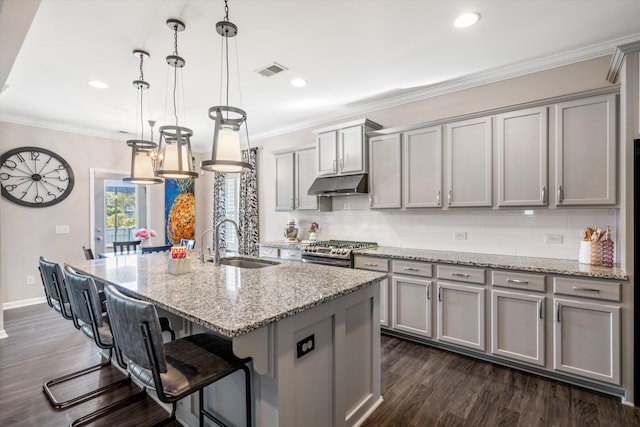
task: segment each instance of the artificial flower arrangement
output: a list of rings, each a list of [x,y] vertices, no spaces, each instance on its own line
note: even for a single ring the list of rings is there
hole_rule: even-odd
[[[156,231],[152,229],[141,228],[134,233],[134,236],[142,240],[146,240],[150,238],[151,237],[156,237],[157,235]]]
[[[312,222],[309,229],[309,233],[313,233],[317,232],[319,228],[319,225],[316,221]]]

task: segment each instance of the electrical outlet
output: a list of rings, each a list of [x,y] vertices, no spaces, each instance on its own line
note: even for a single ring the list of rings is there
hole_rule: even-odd
[[[35,277],[33,275],[29,275],[26,277],[26,281],[27,285],[34,285],[35,283]]]
[[[69,234],[70,232],[70,226],[66,225],[57,225],[55,229],[57,235],[58,234]]]
[[[467,233],[465,232],[454,232],[454,240],[467,240]]]
[[[563,235],[561,234],[546,234],[545,237],[545,243],[554,244],[561,244],[563,240]]]
[[[315,335],[313,334],[301,340],[296,344],[297,350],[297,358],[300,358],[305,355],[312,351],[315,347]]]

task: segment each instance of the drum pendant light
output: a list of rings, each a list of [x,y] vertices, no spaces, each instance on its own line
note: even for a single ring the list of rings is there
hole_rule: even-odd
[[[174,50],[173,54],[166,57],[166,61],[169,67],[173,67],[173,89],[172,93],[173,107],[173,114],[175,118],[175,125],[167,125],[159,127],[160,135],[160,139],[158,149],[158,167],[154,175],[165,178],[186,179],[199,177],[195,171],[194,160],[191,147],[191,139],[193,132],[189,129],[185,127],[179,126],[178,120],[176,94],[178,87],[178,69],[185,67],[185,60],[178,55],[177,33],[183,31],[186,27],[182,21],[175,19],[168,19],[166,23],[169,28],[173,30],[174,34]]]
[[[151,140],[144,140],[144,104],[143,99],[144,95],[144,91],[149,89],[150,85],[144,80],[143,65],[144,58],[149,58],[150,56],[148,52],[141,50],[134,50],[133,55],[141,61],[139,63],[140,75],[139,79],[133,81],[133,85],[137,89],[139,105],[140,118],[140,139],[128,140],[127,144],[131,149],[131,161],[130,176],[122,179],[125,182],[142,185],[163,183],[163,179],[156,177],[154,172],[157,155],[157,145],[153,140],[153,136],[151,133]],[[149,121],[152,130],[154,121]],[[138,123],[138,117],[136,117],[136,123]]]
[[[236,173],[249,171],[252,167],[250,163],[242,161],[241,155],[240,128],[244,125],[247,143],[247,147],[250,148],[248,131],[246,121],[246,112],[240,108],[229,106],[229,39],[237,36],[238,28],[234,23],[229,21],[229,12],[227,0],[225,0],[225,19],[216,24],[216,30],[223,38],[221,57],[221,63],[225,65],[226,75],[225,105],[214,106],[208,109],[209,118],[215,121],[211,158],[201,162],[201,170],[225,173]]]

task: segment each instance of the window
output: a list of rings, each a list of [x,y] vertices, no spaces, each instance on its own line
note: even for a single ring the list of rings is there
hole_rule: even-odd
[[[239,200],[240,174],[235,173],[233,174],[225,174],[225,193],[226,201],[225,205],[226,209],[225,213],[226,217],[238,223],[239,219]],[[238,251],[238,244],[236,231],[233,225],[225,222],[226,232],[226,246],[228,251]]]

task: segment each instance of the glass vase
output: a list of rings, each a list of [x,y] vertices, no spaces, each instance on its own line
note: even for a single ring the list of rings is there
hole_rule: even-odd
[[[595,240],[591,242],[591,265],[599,266],[601,264],[600,249],[600,242],[596,240]]]

